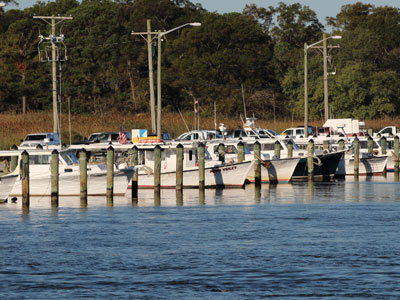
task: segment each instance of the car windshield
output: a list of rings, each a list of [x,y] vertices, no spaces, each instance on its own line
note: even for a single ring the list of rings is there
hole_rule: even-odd
[[[100,134],[91,134],[89,138],[87,139],[90,141],[94,141],[99,135]]]
[[[46,137],[46,135],[28,135],[25,139],[25,141],[33,141],[44,140]]]

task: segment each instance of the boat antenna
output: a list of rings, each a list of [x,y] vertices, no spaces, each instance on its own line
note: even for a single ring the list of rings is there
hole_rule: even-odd
[[[190,130],[186,122],[185,121],[185,120],[179,108],[178,107],[178,111],[187,129],[187,131],[191,131]]]
[[[244,114],[246,120],[247,117],[246,109],[245,98],[244,91],[244,87],[243,83],[241,85],[242,95],[244,110]]]
[[[217,134],[217,127],[216,112],[216,103],[214,100],[214,124],[215,134]]]

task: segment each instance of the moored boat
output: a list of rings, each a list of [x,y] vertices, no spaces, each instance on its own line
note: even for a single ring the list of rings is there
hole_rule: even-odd
[[[51,178],[50,165],[52,150],[29,150],[29,184],[30,188],[29,193],[30,196],[51,196]],[[59,153],[59,196],[80,196],[80,179],[79,162],[75,155],[69,150],[61,150]],[[88,196],[102,195],[106,195],[107,166],[102,164],[89,164],[87,171],[87,186]],[[123,165],[114,166],[114,195],[124,195],[133,175],[134,168]],[[16,167],[8,176],[15,176],[15,181],[7,197],[22,196],[22,180],[20,176],[20,162]],[[22,151],[18,150],[12,150],[10,151],[0,151],[0,157],[15,156],[18,158],[18,163],[21,159]]]

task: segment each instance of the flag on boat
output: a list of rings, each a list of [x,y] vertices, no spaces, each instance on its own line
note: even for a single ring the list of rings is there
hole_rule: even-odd
[[[127,137],[123,130],[122,126],[121,125],[118,137],[118,140],[120,144],[126,144],[127,142]]]
[[[197,113],[198,111],[198,106],[199,104],[197,99],[195,99],[194,104],[194,112]]]

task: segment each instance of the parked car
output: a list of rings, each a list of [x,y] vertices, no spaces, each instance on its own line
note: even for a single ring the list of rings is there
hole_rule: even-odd
[[[18,146],[21,148],[43,148],[47,146],[59,146],[60,144],[60,139],[58,133],[32,133],[34,134],[29,134],[22,140],[20,145]]]
[[[191,130],[193,131],[183,133],[174,140],[179,141],[193,141],[208,140],[221,139],[223,138],[221,134],[220,134],[214,130]]]
[[[78,141],[71,143],[74,145],[87,145],[99,143],[119,143],[118,139],[119,133],[120,132],[99,132],[97,133],[92,133],[89,137],[88,139],[80,140],[82,141]],[[127,132],[123,132],[126,134],[128,143],[132,140],[131,134]]]
[[[305,126],[298,126],[300,127],[290,128],[289,128],[283,131],[280,135],[283,136],[293,138],[301,138],[305,136],[304,127]],[[314,127],[310,126],[308,128],[308,134],[309,136],[313,136],[315,132],[315,131]]]

